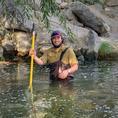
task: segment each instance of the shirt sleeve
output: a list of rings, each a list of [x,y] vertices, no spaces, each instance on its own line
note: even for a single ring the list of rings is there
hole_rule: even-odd
[[[68,51],[68,60],[70,65],[78,64],[78,61],[76,56],[72,48],[69,48]]]

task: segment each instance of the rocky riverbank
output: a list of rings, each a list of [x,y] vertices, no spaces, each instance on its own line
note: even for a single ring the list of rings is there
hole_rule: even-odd
[[[71,32],[69,32],[65,31],[64,26],[64,25],[59,22],[59,18],[54,16],[50,18],[51,30],[60,30],[63,34],[65,39],[65,43],[68,45],[73,47],[79,60],[89,61],[98,60],[98,59],[103,60],[118,60],[118,18],[117,11],[118,7],[117,5],[113,6],[115,1],[111,0],[113,2],[107,2],[104,7],[98,4],[93,5],[89,6],[84,4],[80,2],[62,3],[63,2],[57,3],[59,4],[64,16],[67,20],[66,27],[72,31],[72,35]],[[6,18],[2,17],[0,19],[0,30],[1,28],[0,35],[0,56],[1,60],[10,60],[8,59],[15,60],[20,58],[24,59],[28,59],[28,52],[31,46],[31,39],[32,33],[31,35],[32,25],[34,21],[35,21],[36,31],[37,32],[36,43],[35,43],[37,50],[38,53],[45,51],[50,45],[50,34],[47,29],[43,28],[40,24],[38,20],[28,21],[21,25],[15,22],[11,23],[9,19],[4,19]]]

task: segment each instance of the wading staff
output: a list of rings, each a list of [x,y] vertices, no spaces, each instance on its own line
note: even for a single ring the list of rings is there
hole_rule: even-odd
[[[36,114],[35,113],[36,113],[35,106],[33,100],[34,100],[33,95],[33,88],[32,84],[33,78],[33,73],[34,61],[33,57],[34,55],[31,56],[30,70],[30,76],[29,87],[31,94],[32,110],[34,113],[35,117],[36,118],[37,118]],[[36,33],[34,29],[34,24],[33,22],[32,35],[32,44],[31,47],[33,51],[35,46]]]
[[[30,75],[29,88],[32,94],[32,88],[33,74],[33,64],[34,66],[33,54],[31,57],[30,70]],[[35,43],[36,33],[34,30],[34,25],[33,23],[32,34],[32,44],[31,48],[34,50]]]

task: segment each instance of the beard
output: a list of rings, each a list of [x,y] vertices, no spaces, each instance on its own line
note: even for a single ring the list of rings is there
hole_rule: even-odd
[[[59,48],[63,43],[63,40],[60,44],[56,45],[52,42],[53,47],[55,48]]]

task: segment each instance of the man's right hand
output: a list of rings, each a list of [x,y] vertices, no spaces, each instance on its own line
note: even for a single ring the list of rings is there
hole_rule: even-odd
[[[36,56],[36,50],[34,49],[30,49],[29,52],[29,56],[33,56],[33,58],[37,64],[41,65],[45,64],[44,63],[41,59]]]
[[[36,55],[36,51],[34,49],[30,49],[29,52],[29,56],[31,56],[35,57]]]

